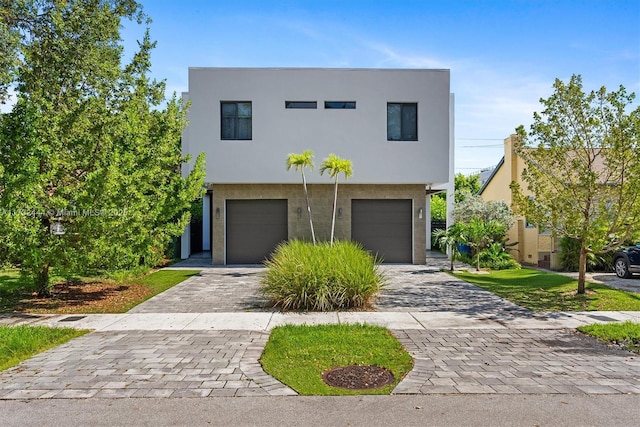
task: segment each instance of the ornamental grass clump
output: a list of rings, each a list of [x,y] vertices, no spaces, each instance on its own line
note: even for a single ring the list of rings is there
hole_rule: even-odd
[[[266,264],[267,269],[261,285],[261,291],[275,306],[285,310],[297,310],[328,311],[354,308],[361,309],[369,306],[372,298],[379,292],[384,283],[384,278],[379,269],[379,261],[356,243],[347,241],[336,241],[332,246],[330,242],[321,242],[314,246],[312,243],[293,240],[281,244]]]

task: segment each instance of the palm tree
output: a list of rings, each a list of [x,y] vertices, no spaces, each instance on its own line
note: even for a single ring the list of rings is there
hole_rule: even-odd
[[[311,231],[313,244],[315,245],[316,241],[309,199],[304,168],[309,167],[312,171],[314,166],[312,158],[313,160],[314,153],[310,150],[305,150],[302,154],[289,153],[287,160],[287,170],[294,166],[296,171],[300,170],[301,171],[304,190]]]
[[[448,249],[450,257],[450,271],[454,272],[454,262],[460,255],[460,249],[459,245],[465,238],[463,231],[459,223],[450,226],[448,230],[439,229],[434,232],[434,238],[436,239],[440,246]]]
[[[332,153],[323,161],[320,169],[321,175],[326,171],[328,171],[330,176],[335,179],[335,184],[331,231],[331,239],[329,240],[333,246],[336,214],[338,182],[338,176],[342,172],[347,180],[352,174],[352,164],[351,160],[341,158]]]

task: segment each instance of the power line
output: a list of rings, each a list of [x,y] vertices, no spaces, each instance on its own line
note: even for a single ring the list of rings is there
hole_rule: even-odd
[[[472,140],[485,141],[504,141],[504,139],[502,138],[454,138],[457,140],[469,140],[474,141]]]

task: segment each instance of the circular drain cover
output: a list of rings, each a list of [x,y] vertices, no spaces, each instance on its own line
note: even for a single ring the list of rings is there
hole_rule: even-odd
[[[393,374],[389,371],[383,368],[375,366],[367,366],[352,365],[340,367],[332,368],[322,373],[323,381],[330,386],[347,389],[356,390],[379,388],[394,382]]]

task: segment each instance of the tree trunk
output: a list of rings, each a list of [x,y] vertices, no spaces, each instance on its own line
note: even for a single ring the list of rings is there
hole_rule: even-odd
[[[49,272],[50,264],[46,263],[35,271],[34,281],[36,286],[38,287],[38,296],[43,297],[47,297],[51,296],[49,285]]]
[[[336,174],[336,177],[334,195],[333,209],[332,216],[331,236],[330,239],[331,245],[333,245],[334,239],[335,222],[336,216],[337,197],[338,185],[338,177]]]
[[[578,282],[578,287],[577,294],[585,294],[585,280],[586,272],[587,256],[587,252],[584,240],[581,240],[580,245],[579,267]]]
[[[312,217],[310,204],[309,199],[307,187],[305,174],[304,173],[304,168],[302,171],[303,184],[306,202],[309,219],[312,237],[313,244],[316,245],[316,241],[313,223],[312,221]]]

